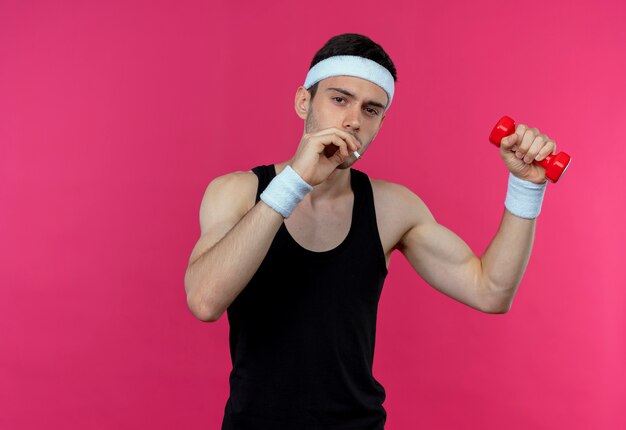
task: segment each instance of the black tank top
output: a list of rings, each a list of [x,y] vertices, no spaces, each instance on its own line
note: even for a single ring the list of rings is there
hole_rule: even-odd
[[[382,405],[386,396],[384,388],[372,375],[378,302],[387,272],[386,262],[377,227],[372,188],[368,176],[360,171],[350,169],[351,186],[354,194],[352,220],[348,235],[340,245],[330,251],[316,252],[301,247],[291,236],[283,223],[277,233],[264,260],[251,280],[227,309],[230,351],[233,368],[230,375],[230,396],[226,404],[222,430],[322,430],[379,430],[384,428],[387,413]],[[252,168],[259,180],[256,200],[276,174],[274,164]]]

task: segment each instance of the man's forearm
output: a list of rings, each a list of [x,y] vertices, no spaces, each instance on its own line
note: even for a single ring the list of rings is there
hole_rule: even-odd
[[[283,221],[282,216],[263,202],[259,201],[222,239],[198,258],[188,269],[185,275],[185,282],[190,291],[188,300],[196,315],[205,319],[213,320],[218,318],[235,299],[244,288],[256,272],[265,257],[274,238]]]
[[[497,233],[481,258],[484,278],[488,288],[492,291],[494,300],[507,310],[510,306],[515,294],[525,272],[530,256],[534,239],[536,219],[526,219],[514,215],[505,208],[501,223]]]

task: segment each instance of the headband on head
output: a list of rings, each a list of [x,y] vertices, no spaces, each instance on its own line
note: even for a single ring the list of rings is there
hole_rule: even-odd
[[[317,63],[309,71],[305,80],[304,87],[308,90],[311,86],[324,79],[335,76],[349,76],[358,77],[370,81],[382,88],[388,94],[388,103],[384,111],[389,109],[393,98],[394,90],[394,83],[393,76],[386,68],[374,61],[360,56],[344,55],[340,55],[327,58]]]

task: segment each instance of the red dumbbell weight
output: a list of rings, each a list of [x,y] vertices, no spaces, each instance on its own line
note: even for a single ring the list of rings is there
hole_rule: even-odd
[[[539,165],[545,169],[547,178],[555,184],[565,172],[571,161],[571,157],[564,152],[560,152],[555,155],[551,154],[541,161],[533,161],[534,163]],[[514,120],[507,116],[503,116],[498,122],[491,132],[489,137],[489,141],[499,147],[503,138],[512,134],[515,133],[515,124]]]

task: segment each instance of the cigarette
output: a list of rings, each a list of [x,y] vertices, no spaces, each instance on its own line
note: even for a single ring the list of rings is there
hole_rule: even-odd
[[[360,158],[360,154],[356,151],[354,151],[353,154],[356,159],[359,159]]]

